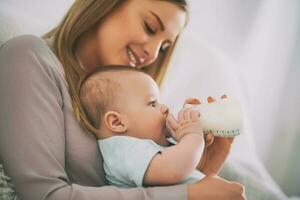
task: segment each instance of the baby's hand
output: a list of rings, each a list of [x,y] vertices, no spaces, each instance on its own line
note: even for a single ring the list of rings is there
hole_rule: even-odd
[[[178,114],[178,122],[170,112],[168,115],[166,121],[166,125],[172,138],[176,140],[178,142],[187,134],[198,134],[203,135],[203,132],[200,120],[200,114],[197,110],[188,108],[182,108]]]

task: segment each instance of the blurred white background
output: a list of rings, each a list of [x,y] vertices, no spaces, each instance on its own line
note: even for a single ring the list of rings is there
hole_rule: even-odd
[[[171,101],[174,91],[181,96],[196,94],[203,99],[207,96],[212,95],[220,96],[224,91],[240,98],[244,107],[247,129],[247,140],[254,141],[254,146],[250,144],[245,148],[245,141],[237,141],[239,144],[237,149],[240,159],[248,160],[249,147],[254,147],[256,154],[266,167],[273,178],[283,189],[286,194],[300,196],[300,158],[299,154],[300,148],[300,0],[253,0],[249,1],[235,0],[220,1],[216,0],[191,0],[191,13],[190,22],[182,37],[173,62],[166,81],[163,87],[165,101]],[[172,90],[166,82],[172,82]],[[211,74],[212,69],[217,71]],[[187,74],[183,77],[178,77],[183,74]],[[179,106],[179,101],[174,104]]]
[[[242,102],[245,115],[245,134],[238,137],[228,162],[234,165],[239,163],[239,178],[248,183],[250,188],[252,183],[247,182],[247,174],[262,184],[256,187],[264,188],[267,184],[268,191],[280,199],[285,198],[278,184],[288,196],[300,196],[300,157],[298,153],[300,149],[300,20],[300,0],[229,0],[225,1],[209,0],[190,0],[191,9],[190,22],[181,37],[165,79],[161,88],[163,101],[167,102],[174,110],[178,109],[186,97],[193,96],[203,99],[208,96],[218,97],[225,93],[231,97],[238,98]],[[42,34],[57,24],[73,0],[0,0],[0,16],[1,42],[15,35],[26,33]],[[249,199],[275,199],[270,197],[263,198],[249,194]]]

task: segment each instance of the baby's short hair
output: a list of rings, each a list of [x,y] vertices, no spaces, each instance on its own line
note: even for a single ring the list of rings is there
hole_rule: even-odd
[[[117,65],[110,65],[106,66],[100,67],[93,71],[87,74],[81,82],[79,88],[79,96],[85,113],[92,126],[97,129],[99,129],[101,124],[100,123],[101,119],[108,110],[116,108],[116,105],[119,99],[118,96],[121,93],[122,85],[118,79],[112,76],[108,76],[105,72],[111,72],[132,71],[145,73],[143,71],[133,68],[129,66]]]

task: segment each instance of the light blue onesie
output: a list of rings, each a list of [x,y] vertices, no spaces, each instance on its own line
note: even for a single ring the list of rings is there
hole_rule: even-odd
[[[156,154],[162,151],[165,147],[161,146],[157,144],[152,140],[146,139],[140,139],[132,137],[124,136],[114,136],[109,138],[101,140],[97,140],[103,157],[104,163],[104,168],[106,175],[106,177],[109,182],[109,184],[124,188],[139,187],[143,187],[143,179],[146,171],[151,161]],[[205,177],[200,171],[194,170],[191,175],[180,183],[188,183],[195,182],[200,180]]]

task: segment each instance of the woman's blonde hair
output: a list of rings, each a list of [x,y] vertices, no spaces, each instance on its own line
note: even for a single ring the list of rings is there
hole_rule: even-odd
[[[73,108],[76,118],[79,122],[82,125],[89,131],[95,130],[90,124],[82,108],[79,96],[79,85],[86,73],[83,69],[76,55],[76,49],[79,39],[85,34],[97,27],[105,17],[119,7],[123,3],[130,0],[76,0],[71,7],[59,25],[45,35],[44,38],[52,40],[52,47],[54,52],[62,64],[64,69]],[[173,51],[174,45],[172,47],[160,54],[156,62],[143,69],[156,80],[158,84],[160,84],[166,71],[168,62]],[[182,9],[187,12],[187,5],[186,0],[158,0],[161,1],[167,1],[176,4]]]

